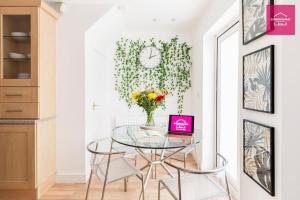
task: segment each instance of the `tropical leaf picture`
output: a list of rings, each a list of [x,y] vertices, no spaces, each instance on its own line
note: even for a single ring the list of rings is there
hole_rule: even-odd
[[[274,45],[267,47],[257,51],[244,56],[243,59],[244,74],[243,75],[243,85],[244,95],[243,108],[263,112],[274,113],[274,89],[273,82],[274,66]]]
[[[266,12],[268,3],[269,4],[273,4],[273,0],[242,0],[243,4],[243,43],[246,44],[265,34],[267,31],[267,16]]]
[[[274,152],[273,148],[274,140],[274,128],[265,126],[257,123],[246,120],[244,120],[244,172],[252,179],[256,182],[269,193],[274,197]]]

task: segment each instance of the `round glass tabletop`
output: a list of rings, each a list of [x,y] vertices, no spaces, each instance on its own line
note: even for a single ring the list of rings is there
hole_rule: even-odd
[[[195,135],[191,136],[186,136],[169,134],[166,130],[162,128],[158,128],[153,130],[146,129],[138,125],[123,125],[125,126],[120,126],[113,129],[113,134],[112,139],[116,142],[124,145],[133,147],[137,148],[152,149],[171,149],[182,148],[199,143],[201,141]]]

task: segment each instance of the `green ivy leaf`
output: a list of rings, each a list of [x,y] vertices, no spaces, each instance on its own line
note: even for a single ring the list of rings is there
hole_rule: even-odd
[[[180,43],[177,35],[168,42],[165,42],[161,40],[157,41],[153,38],[148,41],[141,40],[139,39],[135,41],[123,38],[116,42],[116,49],[114,61],[115,61],[115,70],[114,74],[115,80],[115,90],[119,93],[119,97],[126,102],[129,108],[133,105],[131,98],[131,93],[134,91],[146,89],[157,89],[166,88],[171,95],[177,95],[177,108],[180,115],[183,111],[184,93],[191,88],[191,69],[192,65],[191,58],[191,48],[186,42]],[[147,69],[142,66],[139,60],[139,52],[146,46],[154,46],[159,49],[160,49],[162,56],[161,64],[155,69]]]

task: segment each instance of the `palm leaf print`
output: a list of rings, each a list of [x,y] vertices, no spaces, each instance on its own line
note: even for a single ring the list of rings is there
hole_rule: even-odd
[[[244,56],[244,108],[260,111],[267,112],[272,112],[272,93],[273,87],[271,83],[272,72],[271,57],[272,52],[269,47],[260,51]]]
[[[268,0],[243,0],[243,8],[244,12],[243,14],[244,28],[243,26],[244,34],[244,42],[246,42],[250,41],[254,38],[265,33],[267,29],[266,20],[267,22],[266,15],[266,7],[269,2]]]
[[[247,174],[264,188],[268,191],[273,191],[273,181],[272,176],[273,170],[271,166],[272,161],[271,146],[271,135],[272,133],[271,128],[261,125],[245,120],[244,123],[244,172]]]

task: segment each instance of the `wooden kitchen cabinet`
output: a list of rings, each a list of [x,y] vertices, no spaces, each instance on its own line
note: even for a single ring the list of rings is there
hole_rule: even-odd
[[[2,103],[23,102],[25,103],[38,102],[38,88],[36,87],[1,87],[0,94],[0,102]]]
[[[14,119],[18,118],[23,119],[37,119],[49,117],[55,115],[55,85],[56,45],[56,21],[59,15],[42,1],[34,0],[27,4],[20,0],[8,1],[4,0],[0,2],[0,96],[0,119]],[[25,109],[19,109],[24,105],[18,105],[18,103],[30,106],[35,102],[35,106],[31,112]],[[9,109],[4,109],[9,106]]]
[[[56,161],[55,157],[56,153],[55,139],[56,91],[55,69],[56,63],[56,23],[58,16],[56,12],[41,0],[1,0],[0,3],[0,200],[36,200],[55,183],[56,165]]]
[[[0,200],[12,200],[16,199],[20,200],[24,199],[29,200],[35,200],[39,198],[39,196],[51,187],[55,183],[56,163],[56,147],[55,143],[56,139],[55,132],[55,121],[53,117],[52,119],[36,120],[11,121],[11,120],[3,121],[5,120],[0,121]]]
[[[34,7],[0,7],[1,21],[1,65],[1,80],[0,82],[1,86],[38,86],[38,35],[39,31],[38,22],[38,9]]]
[[[35,173],[34,169],[35,161],[35,129],[34,125],[0,125],[0,189],[29,189],[34,187],[35,179]]]

